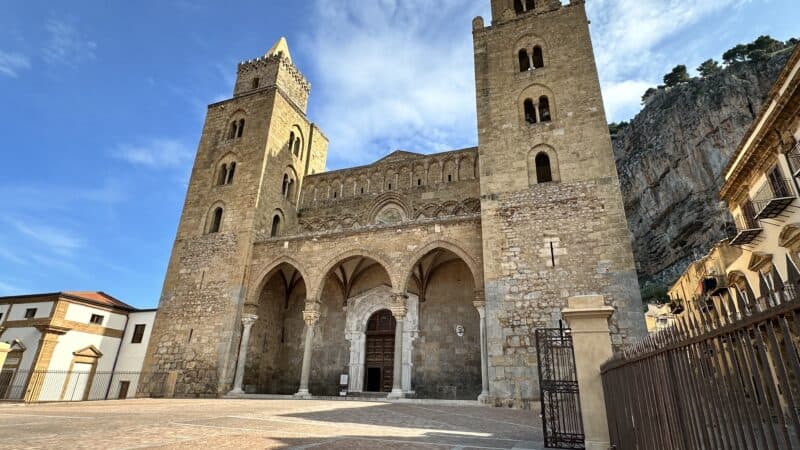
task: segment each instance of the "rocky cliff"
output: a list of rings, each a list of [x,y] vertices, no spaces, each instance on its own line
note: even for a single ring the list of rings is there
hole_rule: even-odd
[[[646,106],[628,125],[621,128],[614,136],[614,150],[621,183],[629,226],[634,238],[634,249],[641,282],[671,283],[691,261],[705,254],[712,244],[732,234],[734,226],[725,206],[719,201],[718,192],[722,182],[722,171],[761,107],[790,52],[783,51],[762,62],[739,62],[708,78],[696,78],[672,88],[662,89],[648,98]]]

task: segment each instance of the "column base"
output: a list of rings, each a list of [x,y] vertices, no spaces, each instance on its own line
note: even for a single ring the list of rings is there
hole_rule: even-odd
[[[478,397],[477,400],[478,402],[486,404],[489,400],[489,394],[487,391],[483,391]]]
[[[298,392],[293,395],[294,398],[299,399],[308,399],[312,398],[312,396],[309,391],[308,389],[300,389]]]
[[[242,395],[246,393],[240,388],[235,388],[233,389],[227,393],[227,396],[238,395]]]
[[[399,399],[404,398],[405,394],[402,390],[403,389],[393,389],[387,396],[388,399]]]

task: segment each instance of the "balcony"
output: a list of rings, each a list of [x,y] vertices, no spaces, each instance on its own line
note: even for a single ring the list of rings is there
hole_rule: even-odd
[[[755,219],[759,220],[775,218],[781,214],[796,197],[792,187],[792,181],[789,179],[776,178],[770,177],[768,181],[758,192],[753,200],[754,207],[757,212]]]
[[[754,240],[756,240],[763,231],[763,229],[757,220],[752,215],[747,213],[748,210],[752,210],[752,206],[743,208],[746,212],[735,217],[735,221],[737,230],[737,235],[732,239],[731,244],[735,246],[752,244]]]

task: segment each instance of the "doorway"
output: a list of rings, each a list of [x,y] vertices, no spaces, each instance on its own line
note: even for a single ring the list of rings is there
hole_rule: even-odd
[[[394,348],[396,322],[390,311],[384,309],[374,313],[368,320],[366,334],[366,349],[364,390],[371,392],[390,392],[393,384]]]

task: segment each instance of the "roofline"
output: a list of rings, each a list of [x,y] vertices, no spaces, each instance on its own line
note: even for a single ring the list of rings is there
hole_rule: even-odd
[[[382,159],[387,157],[398,150],[390,153],[378,160],[372,163],[322,172],[307,175],[305,179],[333,174],[335,173],[353,170],[359,170],[375,166],[387,164],[385,165],[393,164],[401,160],[386,162],[381,162]],[[418,153],[413,157],[406,158],[409,159],[414,159],[432,157],[451,153],[455,154],[460,152],[477,151],[480,146],[474,146],[465,148],[434,153],[427,154],[423,153]],[[414,153],[413,151],[408,153]]]
[[[87,298],[71,294],[62,291],[60,292],[53,292],[34,294],[26,294],[10,296],[4,296],[0,297],[0,300],[19,299],[24,299],[40,297],[51,297],[56,296],[88,303],[94,305],[113,308],[121,310],[137,312],[142,311],[102,291],[96,291],[97,293],[110,298],[122,305],[112,305],[103,303]]]

